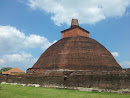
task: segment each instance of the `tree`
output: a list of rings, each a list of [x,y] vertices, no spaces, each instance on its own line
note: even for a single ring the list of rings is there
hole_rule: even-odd
[[[11,67],[2,67],[0,70],[0,74],[2,74],[2,72],[7,71],[13,68]]]

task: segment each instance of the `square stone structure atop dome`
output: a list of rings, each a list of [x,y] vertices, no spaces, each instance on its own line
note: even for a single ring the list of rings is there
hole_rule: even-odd
[[[112,55],[105,47],[95,40],[89,37],[89,32],[86,30],[80,27],[77,19],[72,19],[71,27],[70,28],[63,31],[61,31],[61,39],[52,45],[42,54],[38,60],[32,67],[32,68],[27,69],[27,73],[41,73],[46,70],[59,70],[66,71],[71,70],[76,71],[93,70],[109,70],[122,69],[121,67],[117,62]]]
[[[86,30],[80,27],[77,19],[72,19],[71,26],[70,28],[63,31],[61,31],[61,39],[64,38],[76,36],[80,36],[89,37],[89,32]]]

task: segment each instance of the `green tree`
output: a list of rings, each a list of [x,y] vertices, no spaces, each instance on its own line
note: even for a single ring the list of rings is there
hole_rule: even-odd
[[[2,72],[7,71],[13,68],[11,67],[2,67],[0,70],[0,74],[2,74]]]

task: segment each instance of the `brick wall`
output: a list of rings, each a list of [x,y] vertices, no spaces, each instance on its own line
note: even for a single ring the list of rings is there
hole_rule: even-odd
[[[42,86],[48,85],[52,85],[66,87],[70,87],[74,88],[77,87],[92,88],[109,89],[113,90],[124,89],[130,89],[130,70],[117,70],[113,71],[79,71],[45,71],[41,74],[31,74],[11,76],[0,76],[0,82],[16,83],[27,84],[40,84]]]
[[[61,40],[63,38],[75,36],[80,36],[89,37],[89,34],[82,30],[78,28],[74,28],[74,29],[64,32],[61,33]]]

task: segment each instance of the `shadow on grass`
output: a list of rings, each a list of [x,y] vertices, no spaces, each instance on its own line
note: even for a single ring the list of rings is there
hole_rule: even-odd
[[[0,87],[0,90],[2,90],[2,87]]]

